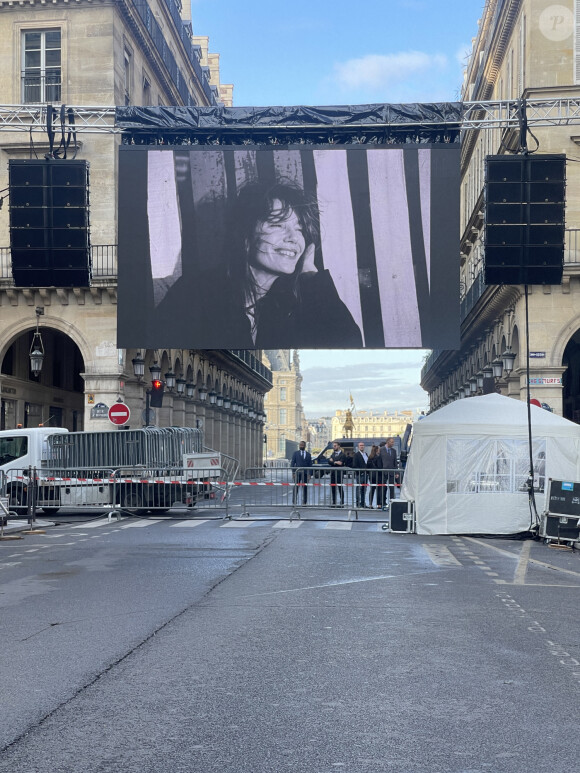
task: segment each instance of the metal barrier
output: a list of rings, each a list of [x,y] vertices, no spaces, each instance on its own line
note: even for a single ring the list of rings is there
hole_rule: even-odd
[[[344,512],[358,520],[360,511],[370,514],[372,510],[387,510],[400,488],[404,470],[357,470],[350,468],[315,467],[306,468],[250,468],[245,471],[245,480],[234,483],[234,491],[231,498],[232,507],[236,505],[241,507],[242,517],[249,517],[251,513],[261,509],[288,508],[292,510],[292,517],[301,517],[300,510],[316,511],[334,509]]]
[[[154,469],[139,466],[113,469],[73,470],[68,469],[45,471],[32,468],[10,470],[5,474],[4,487],[10,510],[33,519],[39,509],[45,514],[55,514],[62,508],[75,510],[96,509],[107,510],[112,514],[124,512],[134,515],[161,514],[173,508],[192,510],[197,507],[225,510],[223,517],[228,517],[229,495],[233,484],[232,467],[228,470],[218,467],[200,469],[180,468]]]

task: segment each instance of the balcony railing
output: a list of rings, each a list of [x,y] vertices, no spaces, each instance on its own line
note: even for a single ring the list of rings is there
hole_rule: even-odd
[[[60,68],[56,68],[54,72],[47,72],[43,74],[38,72],[24,71],[21,74],[21,90],[23,103],[28,104],[33,103],[60,102],[61,98],[61,75]]]
[[[229,353],[243,362],[268,383],[271,385],[273,381],[272,372],[263,363],[259,361],[251,351],[247,350],[228,350]]]
[[[113,282],[117,281],[117,244],[111,245],[91,245],[92,279],[109,280]],[[11,251],[9,247],[0,247],[0,280],[5,287],[7,285],[14,286],[12,268]]]

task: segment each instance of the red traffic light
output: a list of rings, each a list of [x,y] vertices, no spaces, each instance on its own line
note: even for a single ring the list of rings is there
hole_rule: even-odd
[[[159,408],[162,407],[165,386],[164,382],[158,379],[153,379],[151,383],[152,383],[152,387],[150,391],[150,403],[151,407],[155,407]]]

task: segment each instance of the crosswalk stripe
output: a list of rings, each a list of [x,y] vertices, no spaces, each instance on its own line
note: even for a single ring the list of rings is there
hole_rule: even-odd
[[[191,520],[189,521],[182,521],[169,525],[172,527],[185,528],[189,527],[193,527],[210,522],[207,520]]]
[[[96,528],[101,526],[110,524],[110,520],[107,518],[103,518],[90,522],[86,522],[79,525],[73,526],[70,528],[75,529],[81,529]]]
[[[305,522],[299,520],[295,521],[280,520],[273,524],[271,528],[276,528],[280,529],[287,528],[297,528]]]
[[[161,522],[161,519],[152,519],[148,520],[141,520],[133,521],[127,524],[120,526],[121,529],[134,528],[145,527]]]
[[[221,528],[244,528],[253,525],[254,521],[249,521],[247,520],[243,521],[239,521],[233,520],[221,525]]]
[[[352,522],[334,522],[330,521],[325,524],[324,528],[327,529],[348,530],[352,530]]]

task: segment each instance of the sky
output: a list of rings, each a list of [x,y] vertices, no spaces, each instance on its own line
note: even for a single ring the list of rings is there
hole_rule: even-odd
[[[210,36],[210,51],[219,53],[221,83],[234,83],[234,106],[295,105],[336,105],[378,103],[453,101],[459,99],[464,68],[485,0],[369,0],[359,3],[348,0],[293,0],[279,4],[270,0],[191,0],[193,34]],[[418,381],[426,352],[418,350],[299,351],[303,379],[302,402],[308,418],[334,414],[335,409],[347,409],[352,394],[357,410],[386,411],[428,409],[428,400]]]

